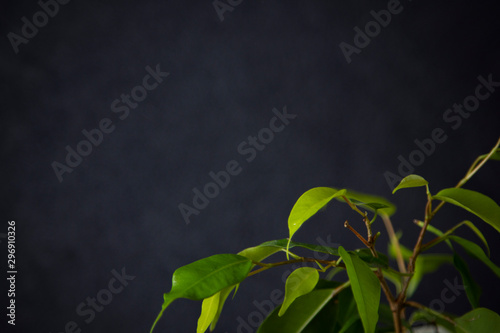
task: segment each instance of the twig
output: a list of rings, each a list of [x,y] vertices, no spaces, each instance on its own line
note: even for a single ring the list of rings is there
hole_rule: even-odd
[[[347,228],[356,235],[369,249],[371,247],[370,243],[366,240],[365,240],[363,236],[358,233],[355,229],[350,226],[347,220],[346,220],[343,226]]]
[[[406,306],[410,306],[427,312],[433,315],[441,318],[449,322],[455,326],[456,322],[450,317],[438,312],[431,309],[419,303],[412,301],[408,301],[403,304]]]

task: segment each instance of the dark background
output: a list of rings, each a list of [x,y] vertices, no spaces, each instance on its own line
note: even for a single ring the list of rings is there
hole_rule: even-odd
[[[7,220],[15,220],[17,241],[16,328],[9,326],[9,332],[63,332],[67,322],[75,321],[83,332],[148,332],[161,306],[163,293],[170,290],[172,274],[177,267],[216,253],[234,253],[267,240],[288,237],[287,218],[294,203],[303,192],[315,186],[345,187],[385,196],[400,207],[393,219],[396,229],[404,230],[403,243],[412,248],[419,230],[411,220],[423,217],[424,189],[400,191],[394,197],[383,175],[387,171],[397,173],[399,154],[406,158],[416,147],[414,140],[428,139],[435,128],[442,128],[448,137],[414,172],[428,178],[433,192],[456,185],[477,155],[488,152],[498,138],[500,92],[495,92],[455,130],[443,120],[444,111],[473,93],[480,75],[500,81],[498,12],[493,1],[401,1],[403,9],[348,65],[338,44],[353,43],[355,25],[361,28],[373,19],[369,11],[387,9],[387,1],[243,1],[220,20],[211,1],[72,1],[59,7],[59,12],[15,53],[7,36],[8,32],[21,33],[23,15],[31,20],[40,7],[35,1],[11,1],[1,10],[2,130],[2,233],[7,232]],[[275,288],[283,289],[282,270],[251,278],[242,285],[235,299],[227,302],[216,332],[236,332],[238,316],[245,318],[256,309],[252,302],[266,300]],[[293,237],[299,241],[314,242],[318,236],[352,250],[362,244],[342,226],[345,219],[360,224],[349,210],[335,202],[308,223]],[[223,170],[228,161],[237,159],[243,170],[187,225],[178,210],[179,203],[192,204],[194,186],[200,189],[210,180],[209,172]],[[81,131],[95,129],[102,118],[110,118],[116,127],[76,168],[59,182],[50,163],[65,161],[67,144],[74,148],[84,137]],[[147,66],[156,67],[171,74],[122,120],[110,108],[112,101],[141,83]],[[236,150],[239,144],[269,125],[273,108],[284,109],[298,116],[249,162]],[[76,306],[109,285],[113,270],[122,270],[136,278],[87,324],[75,311]],[[194,332],[202,303],[178,299],[167,311],[157,327],[158,332]],[[445,205],[433,223],[443,230],[467,218],[475,221],[490,242],[493,261],[499,263],[499,238],[494,229],[469,214]],[[500,312],[498,280],[485,266],[468,259],[473,275],[484,288],[481,305]],[[427,305],[459,274],[450,266],[425,279],[415,299]],[[488,163],[466,187],[485,193],[500,203],[498,162]],[[470,309],[464,292],[444,310],[462,314]],[[374,229],[384,231],[378,249],[385,251],[386,236],[381,222]],[[2,239],[2,264],[6,263],[6,240]],[[465,229],[459,234],[476,241]]]

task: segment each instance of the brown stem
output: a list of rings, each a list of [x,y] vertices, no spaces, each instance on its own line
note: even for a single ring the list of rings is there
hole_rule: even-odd
[[[356,235],[369,249],[370,247],[370,245],[367,240],[365,240],[363,236],[358,233],[355,229],[350,226],[347,220],[346,220],[343,226],[347,228]]]

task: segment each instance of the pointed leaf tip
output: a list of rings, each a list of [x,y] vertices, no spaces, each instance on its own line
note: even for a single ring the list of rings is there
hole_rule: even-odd
[[[428,185],[428,181],[419,175],[411,174],[402,179],[398,186],[392,191],[392,195],[393,194],[400,189],[404,188],[408,188],[424,186]]]
[[[317,283],[319,279],[319,274],[317,270],[311,267],[303,267],[297,269],[290,274],[287,279],[285,285],[285,295],[283,303],[279,311],[279,317],[283,316],[290,305],[299,297],[309,293],[313,290]]]
[[[493,227],[500,233],[500,206],[491,198],[481,193],[474,191],[461,188],[448,188],[442,190],[437,194],[433,196],[433,199],[441,200],[448,203],[458,206],[474,214]]]
[[[288,251],[290,242],[294,234],[302,225],[306,221],[329,203],[333,198],[342,196],[346,194],[346,190],[344,189],[339,190],[327,187],[317,187],[307,191],[299,197],[292,209],[288,219],[289,237],[287,248],[287,258],[288,256]]]

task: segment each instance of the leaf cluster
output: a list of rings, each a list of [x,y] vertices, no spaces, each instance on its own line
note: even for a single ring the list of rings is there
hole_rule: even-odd
[[[490,250],[486,238],[473,222],[465,220],[446,231],[441,231],[431,222],[445,203],[459,207],[491,226],[495,231],[500,232],[500,206],[486,195],[462,187],[489,159],[500,160],[500,139],[490,152],[478,157],[464,176],[455,187],[442,189],[435,194],[431,193],[428,181],[419,175],[407,175],[394,190],[393,194],[402,189],[425,187],[427,200],[423,221],[414,220],[420,236],[411,250],[400,243],[402,233],[394,231],[391,219],[397,208],[387,199],[346,189],[327,187],[317,187],[309,190],[299,197],[292,209],[288,221],[289,235],[287,239],[272,240],[243,250],[237,254],[219,254],[208,257],[179,268],[173,274],[171,291],[165,294],[162,308],[152,327],[151,332],[166,309],[175,300],[181,298],[202,301],[201,315],[198,320],[197,333],[215,329],[227,299],[233,292],[233,298],[241,283],[248,278],[273,267],[299,263],[312,263],[315,267],[299,267],[290,274],[285,283],[285,295],[282,304],[269,314],[258,329],[259,333],[272,332],[300,333],[315,332],[402,332],[411,331],[415,324],[423,322],[446,328],[449,332],[464,333],[488,333],[497,331],[500,326],[500,316],[493,311],[480,306],[481,287],[475,282],[465,259],[455,249],[461,248],[473,258],[479,260],[500,279],[500,268],[490,258]],[[348,220],[343,225],[359,238],[364,247],[348,250],[341,246],[337,248],[292,241],[292,238],[304,223],[334,199],[346,204],[360,216],[365,228],[366,236],[351,226]],[[411,300],[424,276],[432,273],[445,264],[452,264],[459,273],[472,310],[462,315],[444,314]],[[383,223],[390,239],[387,249],[387,256],[375,250],[380,232],[374,233],[372,229],[380,219]],[[326,259],[296,255],[291,250],[298,247],[326,254]],[[468,227],[477,238],[476,242],[457,236],[455,231],[462,227]],[[429,249],[442,242],[446,243],[449,249],[447,253],[428,253]],[[285,253],[285,260],[268,263],[263,261],[278,253]],[[342,281],[332,281],[338,271],[346,271],[347,278]],[[435,234],[433,239],[424,243],[425,232]],[[389,258],[396,260],[398,269],[391,267]],[[380,301],[383,293],[387,302]]]

